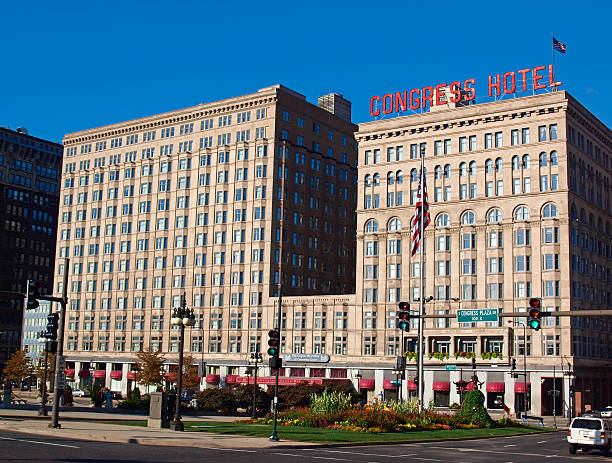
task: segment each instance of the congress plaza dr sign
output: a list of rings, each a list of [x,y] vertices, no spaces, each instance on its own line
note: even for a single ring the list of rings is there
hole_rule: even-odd
[[[470,101],[476,99],[476,80],[471,77],[462,81],[454,81],[450,83],[440,83],[434,86],[427,86],[380,95],[370,97],[370,115],[374,117],[393,113],[419,109],[447,103],[445,94],[442,90],[448,87],[451,94],[450,102],[455,103],[462,101]],[[528,82],[532,81],[532,86],[534,90],[560,86],[563,82],[555,82],[553,65],[539,66],[501,73],[488,75],[488,97],[499,96],[528,90]]]

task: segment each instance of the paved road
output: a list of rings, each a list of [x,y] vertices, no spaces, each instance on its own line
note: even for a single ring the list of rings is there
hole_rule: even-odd
[[[552,462],[595,462],[612,461],[594,452],[572,456],[568,455],[564,432],[557,433],[482,440],[417,444],[378,445],[374,446],[249,449],[214,449],[179,447],[171,447],[72,440],[45,436],[37,436],[0,430],[0,454],[3,462],[59,462],[82,463],[107,462],[130,463],[143,462],[152,463],[185,462],[280,463],[289,461],[296,462],[349,462],[380,463],[394,461],[473,463],[529,463],[534,462],[541,463],[542,458]]]

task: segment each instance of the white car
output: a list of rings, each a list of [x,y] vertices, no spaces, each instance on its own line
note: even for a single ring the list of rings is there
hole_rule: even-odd
[[[604,418],[612,418],[612,406],[606,406],[601,412],[601,417]]]
[[[85,396],[85,392],[83,390],[76,388],[72,390],[72,393],[73,397],[83,397]]]
[[[609,420],[600,418],[584,417],[579,417],[573,419],[568,430],[567,440],[569,445],[569,453],[574,455],[579,448],[584,451],[588,451],[595,448],[599,449],[604,456],[609,456],[611,451],[612,429],[612,425]]]

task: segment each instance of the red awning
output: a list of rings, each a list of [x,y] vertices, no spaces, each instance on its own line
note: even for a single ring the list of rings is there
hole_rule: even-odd
[[[486,392],[504,392],[505,390],[505,383],[503,382],[488,382],[486,386]]]
[[[407,389],[410,390],[417,390],[417,386],[415,382],[413,381],[407,381]]]
[[[168,372],[164,374],[167,381],[173,382],[177,380],[177,373],[172,372]]]
[[[122,371],[118,370],[114,370],[116,371],[111,371],[110,376],[111,379],[120,380],[122,379]]]
[[[75,375],[75,369],[66,369],[65,372],[66,377],[71,377],[72,379]]]
[[[106,376],[106,370],[95,370],[93,374],[93,377],[96,378],[105,378]]]
[[[311,378],[289,377],[279,377],[279,385],[286,386],[291,386],[304,383],[307,384],[322,384],[320,385],[331,383],[349,383],[350,379],[337,379]],[[246,384],[253,384],[254,380],[253,376],[235,376],[235,383]],[[271,376],[272,377],[258,377],[257,384],[264,385],[275,385],[275,377]],[[208,375],[207,378],[207,383],[208,382]],[[227,376],[226,381],[227,383]]]
[[[525,383],[523,382],[515,382],[514,388],[514,392],[517,393],[525,393]],[[530,382],[528,382],[527,385],[528,388],[530,388]]]
[[[238,378],[239,375],[227,375],[225,379],[226,384],[234,384],[238,382],[237,378]]]
[[[387,390],[396,389],[397,389],[397,386],[391,382],[393,381],[391,380],[383,380],[383,389]]]
[[[210,374],[206,375],[206,383],[213,384],[218,384],[220,381],[220,375],[216,374]]]
[[[374,389],[375,387],[375,379],[359,379],[358,384],[359,388],[362,389]]]
[[[435,391],[450,391],[450,382],[434,382],[432,386],[432,389]]]
[[[126,376],[128,380],[136,380],[136,373],[138,372],[132,371],[128,371]]]
[[[90,377],[90,371],[87,369],[81,369],[78,374],[79,377],[85,378]]]

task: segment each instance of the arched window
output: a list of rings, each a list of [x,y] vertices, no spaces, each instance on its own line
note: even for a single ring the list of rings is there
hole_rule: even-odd
[[[475,216],[473,212],[471,211],[467,211],[462,215],[461,220],[462,225],[470,225],[475,223]]]
[[[467,164],[464,162],[462,162],[459,167],[459,172],[461,177],[463,177],[467,175]]]
[[[365,232],[368,233],[373,233],[378,231],[378,224],[376,220],[372,219],[368,221],[367,220],[365,227]]]
[[[434,171],[435,175],[435,179],[442,179],[442,169],[440,165],[436,165]]]
[[[542,167],[547,166],[548,162],[547,155],[547,153],[543,152],[539,154],[539,165]]]
[[[496,223],[501,222],[502,218],[502,214],[500,210],[498,209],[492,209],[488,214],[487,218],[487,222],[490,223]]]
[[[556,151],[552,151],[550,154],[550,162],[551,166],[557,166],[558,164],[558,160],[557,153]]]
[[[399,231],[403,228],[402,227],[400,219],[396,218],[393,218],[389,221],[388,226],[388,230],[391,231]]]
[[[495,162],[497,172],[500,173],[503,171],[503,161],[501,157],[499,158],[497,158]]]
[[[485,172],[488,173],[493,173],[493,162],[491,159],[487,159],[485,162]]]
[[[572,204],[570,208],[570,218],[573,219],[577,219],[577,215],[576,208],[574,204]]]
[[[436,226],[439,227],[448,227],[450,223],[448,214],[444,213],[442,213],[437,216],[436,221]]]
[[[410,174],[411,176],[411,182],[418,182],[418,174],[417,169],[412,169]]]
[[[522,168],[525,169],[529,169],[530,167],[530,156],[527,154],[525,154],[522,159]]]
[[[520,163],[519,156],[516,155],[512,157],[512,166],[513,170],[520,170]]]
[[[476,162],[475,161],[471,161],[469,165],[469,172],[471,176],[477,175],[476,174],[477,170],[476,166]]]
[[[389,185],[393,185],[395,181],[395,176],[394,172],[390,171],[392,172],[388,172],[387,177],[387,184]]]
[[[370,187],[372,183],[371,175],[366,173],[364,182],[366,187]]]
[[[516,208],[514,217],[516,221],[529,220],[530,216],[529,209],[524,206],[520,206]]]
[[[449,164],[446,164],[444,167],[444,177],[448,179],[450,179],[451,173],[451,169]]]
[[[403,172],[400,170],[396,172],[396,181],[399,185],[400,184],[403,182]]]
[[[580,211],[579,221],[584,224],[586,224],[586,218],[585,211],[586,210],[582,209]]]
[[[380,185],[380,175],[377,173],[375,173],[373,177],[373,182],[374,186],[376,186]]]
[[[542,214],[544,218],[558,217],[557,216],[557,206],[552,203],[551,203],[544,205]]]

